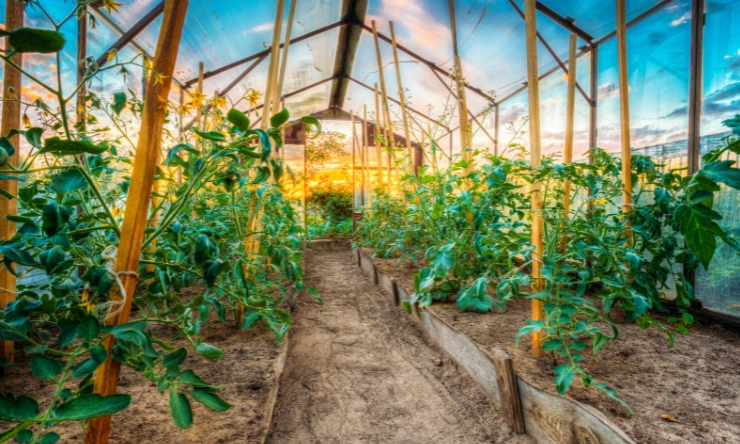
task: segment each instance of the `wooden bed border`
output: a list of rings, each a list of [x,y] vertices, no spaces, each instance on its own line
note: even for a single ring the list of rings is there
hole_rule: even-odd
[[[522,414],[525,432],[541,443],[567,443],[600,444],[635,443],[626,433],[611,422],[606,416],[596,409],[566,397],[544,392],[517,376],[515,385],[518,390],[518,400],[511,394],[513,384],[506,385],[506,375],[501,375],[501,382],[497,377],[495,362],[508,357],[499,355],[502,351],[489,352],[443,320],[432,307],[422,308],[414,306],[411,314],[456,363],[465,369],[468,373],[484,391],[502,410],[514,429],[517,430],[516,418],[520,409]],[[388,284],[380,286],[391,295],[391,299],[398,303],[408,300],[412,293],[377,269],[370,258],[358,248],[356,252],[356,262],[369,277],[373,277],[375,283],[391,281],[393,290],[389,290]]]

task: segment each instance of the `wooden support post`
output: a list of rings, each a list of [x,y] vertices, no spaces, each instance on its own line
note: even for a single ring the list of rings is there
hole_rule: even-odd
[[[468,118],[468,112],[465,83],[461,61],[459,53],[457,38],[454,0],[448,0],[454,59],[454,71],[457,88],[458,108],[460,131],[460,137],[462,158],[467,162],[472,161],[472,149],[471,142],[472,140]],[[466,174],[470,171],[471,167],[469,164],[464,170]]]
[[[356,132],[354,118],[354,114],[351,113],[352,137],[351,146],[352,144],[352,202],[353,224],[353,231],[355,225],[354,214],[356,211],[356,205],[357,201],[356,196],[356,143]]]
[[[135,153],[131,182],[125,210],[122,231],[118,246],[116,268],[120,272],[134,272],[138,271],[152,188],[162,144],[162,131],[167,110],[162,104],[169,94],[189,0],[166,0],[164,14],[159,35],[153,70],[162,75],[155,80],[152,76],[149,83],[149,96],[144,104],[138,141]],[[115,394],[120,373],[121,363],[113,360],[111,350],[115,342],[114,337],[110,336],[103,340],[109,357],[96,371],[95,376],[94,393],[106,396]],[[114,325],[128,322],[138,277],[134,274],[120,274],[126,296],[122,310],[106,323]],[[104,444],[108,442],[111,424],[111,415],[91,419],[88,424],[85,442],[89,444]]]
[[[494,155],[499,156],[499,121],[500,109],[498,104],[494,104],[494,109]]]
[[[277,86],[275,90],[275,97],[274,99],[275,103],[279,103],[282,93],[287,65],[289,52],[292,29],[296,5],[296,0],[291,0],[288,19],[282,53],[280,71]]]
[[[389,23],[391,36],[395,69],[397,80],[398,89],[401,106],[402,121],[404,130],[404,135],[406,139],[406,149],[409,160],[413,165],[413,154],[411,144],[405,96],[402,80],[396,40],[394,28],[394,24],[391,20]]]
[[[512,357],[502,349],[496,348],[492,354],[501,404],[504,418],[512,427],[515,433],[520,434],[525,434],[525,425],[523,412],[518,387],[517,377],[514,370]]]
[[[306,237],[308,237],[307,222],[307,218],[308,210],[307,206],[308,202],[308,198],[307,194],[308,188],[307,165],[307,142],[304,141],[303,160],[303,210],[304,208],[303,221],[304,229],[306,232]]]
[[[577,39],[577,34],[571,34],[569,44],[569,54],[567,93],[566,116],[566,124],[563,163],[569,165],[573,160],[574,122],[575,114],[576,67]],[[564,215],[567,220],[570,206],[570,196],[571,184],[570,180],[566,180],[563,184],[563,197]],[[563,247],[565,247],[565,238],[563,242]]]
[[[591,49],[590,60],[590,93],[591,99],[589,113],[589,148],[595,148],[598,144],[598,73],[598,47],[596,46]],[[589,158],[589,162],[593,159]]]
[[[277,87],[276,83],[280,60],[280,56],[279,52],[284,12],[284,0],[277,0],[276,17],[274,23],[273,37],[271,49],[270,63],[269,65],[263,112],[263,118],[261,124],[263,130],[266,129],[269,122],[269,117],[273,115],[275,110],[276,102],[279,102],[280,92],[276,91]]]
[[[6,135],[13,129],[21,129],[21,104],[17,101],[9,101],[14,98],[21,101],[22,74],[18,71],[5,63],[4,70],[2,98],[6,100],[2,105],[1,135]],[[17,216],[17,200],[0,197],[0,239],[9,240],[16,234],[16,223],[8,220],[7,215]],[[9,303],[15,301],[16,283],[16,277],[3,267],[0,271],[0,310],[4,309]],[[11,31],[24,25],[24,3],[16,1],[5,1],[5,31]],[[8,140],[16,149],[15,153],[9,156],[8,166],[18,167],[20,146],[20,137],[16,135]],[[14,357],[14,346],[12,341],[0,341],[0,357],[13,361]],[[0,179],[0,189],[14,196],[18,195],[19,182],[14,180],[8,180]],[[22,54],[17,54],[11,60],[22,68]],[[4,45],[8,46],[7,38]],[[0,368],[0,373],[4,369]]]
[[[372,203],[374,190],[370,178],[370,173],[369,162],[370,158],[369,153],[369,139],[368,128],[367,109],[367,105],[363,105],[363,140],[365,148],[365,164],[367,171],[367,180],[370,188],[367,193],[367,202],[368,206],[372,209]]]
[[[380,48],[378,35],[374,19],[371,23],[373,31],[376,54],[377,59],[380,84],[380,90],[382,97],[382,115],[385,122],[385,138],[387,146],[387,191],[390,195],[391,174],[392,168],[391,155],[390,151],[395,147],[391,115],[388,100],[387,90],[384,75],[384,68]]]
[[[82,16],[78,21],[77,68],[77,84],[82,83],[85,77],[86,71],[87,43],[87,28],[88,18],[86,13],[87,5],[80,8],[83,12]],[[77,104],[76,111],[77,121],[82,131],[86,124],[85,105],[85,98],[87,94],[87,85],[85,85],[77,91]]]
[[[378,187],[382,188],[383,184],[382,169],[382,164],[381,147],[382,139],[380,131],[380,102],[378,89],[378,85],[376,82],[374,85],[375,101],[375,143],[376,151],[377,169],[377,173]]]
[[[536,0],[525,0],[526,41],[528,82],[529,89],[530,137],[530,160],[532,168],[536,169],[541,166],[540,113],[538,62],[537,53]],[[543,250],[543,235],[542,198],[539,183],[534,181],[531,185],[532,237],[532,243],[535,248],[532,254],[532,291],[537,292],[544,289],[544,284],[541,278],[541,273]],[[532,320],[543,321],[543,304],[541,300],[532,299]],[[543,332],[532,332],[532,353],[536,356],[542,356],[541,340]]]
[[[700,147],[701,126],[703,67],[703,33],[705,18],[705,0],[692,0],[691,23],[691,43],[689,97],[689,111],[688,150],[688,173],[693,174],[700,169]]]
[[[623,187],[622,194],[622,200],[623,212],[625,216],[625,223],[628,230],[628,241],[631,246],[632,240],[631,223],[629,218],[632,208],[631,140],[630,131],[629,92],[626,38],[626,0],[617,0],[617,41],[619,84],[620,114],[621,134],[622,174]]]
[[[195,126],[199,129],[203,128],[203,124],[202,120],[203,116],[203,104],[201,98],[203,97],[204,77],[204,63],[199,61],[198,76],[198,81],[195,95],[197,100],[195,102],[196,113],[195,120]],[[200,142],[199,138],[195,138],[195,147],[198,148],[200,147]]]

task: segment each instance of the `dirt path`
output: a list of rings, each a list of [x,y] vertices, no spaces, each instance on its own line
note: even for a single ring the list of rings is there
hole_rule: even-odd
[[[385,295],[366,278],[354,263],[350,251],[310,251],[305,258],[307,286],[316,288],[326,303],[322,306],[302,297],[295,310],[288,359],[269,443],[475,443],[529,443],[528,438],[514,435],[492,403],[470,378],[451,361],[399,307],[394,307]]]

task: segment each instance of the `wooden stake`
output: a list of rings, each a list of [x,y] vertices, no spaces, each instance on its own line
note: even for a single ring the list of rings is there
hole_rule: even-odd
[[[263,118],[261,124],[263,130],[266,129],[269,122],[269,117],[274,114],[275,101],[279,101],[280,93],[275,92],[279,66],[279,50],[282,31],[282,27],[284,12],[284,0],[277,0],[276,18],[274,24],[273,37],[268,75],[263,112]]]
[[[17,200],[0,197],[0,239],[9,240],[16,234],[16,223],[8,220],[5,216],[12,215],[17,215]],[[21,103],[15,101],[5,101],[2,105],[2,114],[1,129],[2,135],[6,135],[13,129],[21,129]],[[5,63],[2,97],[7,100],[14,97],[21,101],[22,74],[18,71]],[[16,1],[5,1],[5,31],[11,31],[24,25],[24,3]],[[15,301],[16,277],[4,268],[0,272],[0,309],[4,309],[9,303]],[[0,357],[13,361],[14,350],[13,341],[0,341]],[[18,167],[20,146],[20,137],[16,135],[8,140],[16,148],[16,152],[9,157],[8,166]],[[0,180],[0,190],[4,190],[14,196],[18,195],[19,182],[14,180]],[[22,68],[22,54],[17,54],[11,60]],[[7,39],[4,40],[7,48]]]
[[[391,40],[393,51],[394,62],[401,105],[401,111],[404,130],[404,135],[406,139],[406,144],[407,154],[411,162],[413,163],[413,156],[411,143],[406,105],[405,94],[401,74],[396,40],[394,28],[394,24],[391,20],[389,23],[390,27]]]
[[[354,214],[356,211],[356,142],[356,131],[355,127],[354,114],[350,113],[351,118],[352,130],[352,142],[351,140],[352,148],[352,201],[353,223],[353,230],[355,223],[354,218]]]
[[[204,80],[204,62],[199,62],[198,76],[198,80],[196,92],[199,96],[203,94]],[[195,126],[200,129],[204,128],[202,124],[203,110],[203,103],[196,103],[196,109]],[[199,148],[201,144],[199,138],[195,137],[195,147]]]
[[[308,185],[307,168],[307,142],[304,141],[303,166],[303,175],[304,179],[303,184],[303,206],[304,210],[303,219],[304,229],[306,232],[306,236],[308,236],[307,225],[307,216],[308,210],[307,205],[308,201],[307,196]]]
[[[626,218],[625,223],[628,230],[627,234],[629,239],[627,243],[632,244],[632,233],[630,229],[631,225],[629,216],[632,210],[632,187],[631,154],[630,119],[629,106],[629,93],[626,38],[626,9],[625,0],[617,0],[617,40],[620,108],[621,138],[622,170],[622,179],[623,183],[622,198],[623,212]]]
[[[454,5],[454,0],[448,0],[451,25],[451,29],[454,59],[454,63],[455,77],[457,88],[459,123],[460,127],[460,135],[462,158],[469,163],[472,159],[471,147],[471,136],[470,127],[468,119],[468,112],[465,83],[461,61],[459,55],[456,28],[456,23]],[[470,170],[470,165],[464,169],[466,175]]]
[[[530,160],[532,168],[537,170],[541,165],[539,86],[539,81],[537,55],[536,0],[525,0],[526,43],[527,53],[527,63],[529,94],[530,132]],[[540,279],[543,253],[543,239],[542,200],[539,182],[533,182],[531,186],[532,236],[532,243],[535,249],[532,255],[532,291],[537,292],[544,289],[543,281]],[[542,356],[541,340],[542,332],[532,332],[532,353],[536,356]],[[543,321],[542,300],[532,299],[532,320]]]
[[[376,149],[377,169],[378,188],[383,187],[382,168],[381,143],[382,143],[380,131],[380,111],[378,85],[377,83],[374,84],[375,102],[375,145]]]
[[[493,359],[503,415],[512,427],[515,433],[520,434],[525,434],[525,425],[523,412],[518,387],[517,377],[513,367],[513,360],[511,356],[502,349],[497,348],[493,350]]]
[[[274,99],[275,103],[279,103],[282,93],[287,65],[289,52],[292,27],[296,5],[296,0],[291,0],[288,19],[281,60],[280,72],[277,85],[278,86],[275,90],[275,95]]]
[[[132,272],[138,271],[151,196],[152,187],[162,143],[162,132],[167,109],[161,102],[166,100],[171,89],[172,79],[188,5],[188,0],[166,0],[153,68],[161,76],[156,79],[152,76],[149,81],[149,95],[144,103],[140,130],[135,155],[131,181],[125,209],[123,225],[117,253],[116,270]],[[96,370],[95,377],[94,393],[106,396],[114,394],[117,387],[121,364],[113,360],[111,350],[115,342],[113,336],[108,336],[103,343],[107,349],[109,358]],[[113,325],[128,322],[138,277],[131,274],[121,274],[120,277],[127,296],[121,311],[106,323]],[[111,424],[111,416],[92,418],[88,424],[85,442],[89,444],[104,444],[108,442]]]
[[[367,178],[370,188],[367,193],[367,203],[370,208],[372,208],[373,193],[374,191],[370,180],[369,159],[369,137],[367,129],[368,129],[367,110],[367,105],[363,105],[363,138],[365,149],[365,166],[367,170]]]
[[[577,38],[577,34],[571,34],[569,44],[568,76],[567,93],[566,128],[565,134],[564,153],[563,163],[568,164],[572,162],[573,152],[575,101],[576,80]],[[563,198],[564,214],[567,219],[570,206],[570,196],[571,184],[570,180],[566,180],[563,185]],[[563,242],[563,247],[565,247],[565,238]]]
[[[384,68],[380,48],[378,35],[374,19],[371,23],[373,31],[379,74],[380,85],[380,89],[382,96],[383,114],[383,118],[385,122],[386,142],[388,144],[387,161],[387,191],[390,195],[390,187],[392,166],[390,150],[394,147],[394,132],[393,134],[391,115],[388,100],[386,85],[384,75]]]
[[[494,108],[494,113],[495,111],[494,120],[494,155],[498,156],[499,154],[499,105],[495,103]]]
[[[77,83],[80,84],[85,78],[87,50],[87,28],[88,18],[86,14],[83,14],[81,19],[78,20],[78,34],[77,57],[78,64],[77,69]],[[85,99],[87,92],[87,88],[85,84],[77,93],[77,107],[76,111],[78,124],[83,128],[86,126],[85,104]],[[80,7],[84,13],[87,11],[87,6]]]

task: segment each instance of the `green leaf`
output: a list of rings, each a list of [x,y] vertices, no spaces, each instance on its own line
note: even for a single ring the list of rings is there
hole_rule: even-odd
[[[30,442],[33,438],[33,434],[30,430],[26,429],[21,431],[16,435],[16,440],[20,443],[26,443]]]
[[[0,148],[1,148],[5,151],[6,155],[10,156],[14,154],[16,151],[15,147],[14,147],[6,137],[0,137]]]
[[[178,367],[186,359],[187,355],[187,350],[184,348],[179,348],[179,349],[165,356],[162,362],[163,366],[168,369],[173,369]]]
[[[126,106],[127,101],[127,97],[125,92],[119,92],[114,94],[114,102],[111,106],[111,108],[117,115],[121,115],[120,114]]]
[[[237,127],[240,131],[244,132],[248,130],[250,126],[250,119],[244,113],[240,111],[233,107],[227,114],[227,120]]]
[[[33,374],[40,379],[53,379],[63,370],[65,363],[59,360],[51,359],[43,355],[35,355],[31,362],[30,367]]]
[[[434,274],[438,278],[446,278],[450,270],[455,265],[456,261],[455,252],[453,248],[455,244],[449,244],[444,246],[434,253],[430,261]]]
[[[567,393],[569,387],[573,381],[575,374],[573,367],[569,364],[562,364],[553,371],[556,375],[555,381],[556,387],[559,394],[564,395]]]
[[[279,127],[284,124],[290,119],[290,115],[287,109],[283,108],[281,111],[271,117],[270,118],[270,126],[274,128]]]
[[[54,432],[49,432],[44,435],[40,441],[40,444],[56,444],[60,439],[60,435]]]
[[[205,281],[209,288],[213,287],[220,273],[221,273],[222,263],[219,259],[212,261],[207,261],[204,265],[204,269],[203,276]]]
[[[68,327],[61,332],[57,338],[57,344],[62,347],[70,344],[76,337],[76,327]]]
[[[95,359],[89,358],[75,365],[72,370],[72,376],[75,378],[83,378],[93,373],[101,364],[101,362],[99,362]]]
[[[314,133],[311,138],[318,136],[322,131],[321,123],[316,117],[310,116],[304,116],[299,119],[300,122],[306,124],[307,128],[313,127]]]
[[[213,360],[221,357],[224,353],[224,351],[210,345],[206,343],[200,343],[196,348],[197,353],[209,360]]]
[[[705,165],[699,170],[697,174],[704,176],[715,182],[723,183],[728,186],[737,190],[740,190],[740,169],[731,167],[735,164],[735,161],[728,160],[724,161],[718,161],[709,163]]]
[[[252,328],[262,319],[262,314],[258,311],[250,311],[244,318],[241,328],[243,330],[247,329]]]
[[[190,404],[186,396],[174,390],[170,390],[169,399],[169,403],[170,411],[173,421],[178,428],[183,429],[187,429],[191,427],[193,423],[192,412]]]
[[[106,416],[115,414],[127,408],[131,401],[131,396],[127,394],[117,394],[104,397],[98,394],[81,395],[56,407],[53,412],[52,417],[57,420],[62,420],[79,421],[101,416]]]
[[[77,325],[76,332],[77,336],[81,338],[89,341],[97,338],[100,333],[100,325],[96,318],[92,316],[88,315],[83,318],[78,326]]]
[[[18,422],[32,419],[36,419],[39,413],[39,407],[37,402],[32,398],[25,396],[20,396],[16,397],[13,393],[0,393],[0,420],[14,422]]]
[[[38,149],[42,149],[41,139],[43,132],[43,128],[34,127],[29,129],[25,133],[25,137],[29,144]]]
[[[679,205],[674,212],[674,218],[679,224],[679,231],[684,237],[687,245],[694,253],[705,268],[707,270],[717,247],[717,243],[716,236],[723,236],[723,229],[714,221],[722,219],[720,214],[709,208],[701,204],[694,204],[692,205]]]
[[[56,53],[62,50],[66,43],[66,39],[62,33],[54,30],[40,29],[23,27],[12,30],[7,37],[7,42],[14,51],[20,53]]]
[[[88,187],[88,183],[83,174],[78,169],[70,169],[52,176],[51,184],[54,189],[64,194],[68,193],[75,190],[81,190]]]
[[[0,246],[0,254],[4,255],[5,259],[16,263],[20,265],[27,266],[35,266],[41,264],[33,258],[29,253],[24,250],[17,248],[13,246],[6,245],[4,246]]]
[[[44,147],[39,152],[40,154],[49,153],[53,154],[57,156],[72,155],[76,156],[83,154],[101,154],[111,149],[111,146],[106,142],[96,145],[91,142],[86,140],[82,141],[66,140],[59,139],[58,137],[46,138]]]
[[[210,132],[201,131],[195,128],[191,127],[190,130],[202,138],[208,140],[218,142],[226,142],[227,140],[222,134],[214,131]]]
[[[39,256],[40,262],[43,264],[48,275],[52,275],[60,266],[63,262],[66,256],[63,248],[57,245],[51,249],[43,252]]]
[[[207,388],[197,387],[191,392],[192,398],[212,410],[218,412],[224,412],[230,409],[232,406],[215,394],[210,392]]]
[[[200,234],[196,239],[194,249],[194,258],[195,264],[199,266],[203,264],[207,261],[212,258],[217,254],[218,250],[217,246],[204,234]]]
[[[188,144],[179,144],[169,150],[165,163],[166,165],[170,165],[175,158],[178,152],[183,150],[193,154],[196,156],[200,155],[200,151]]]

